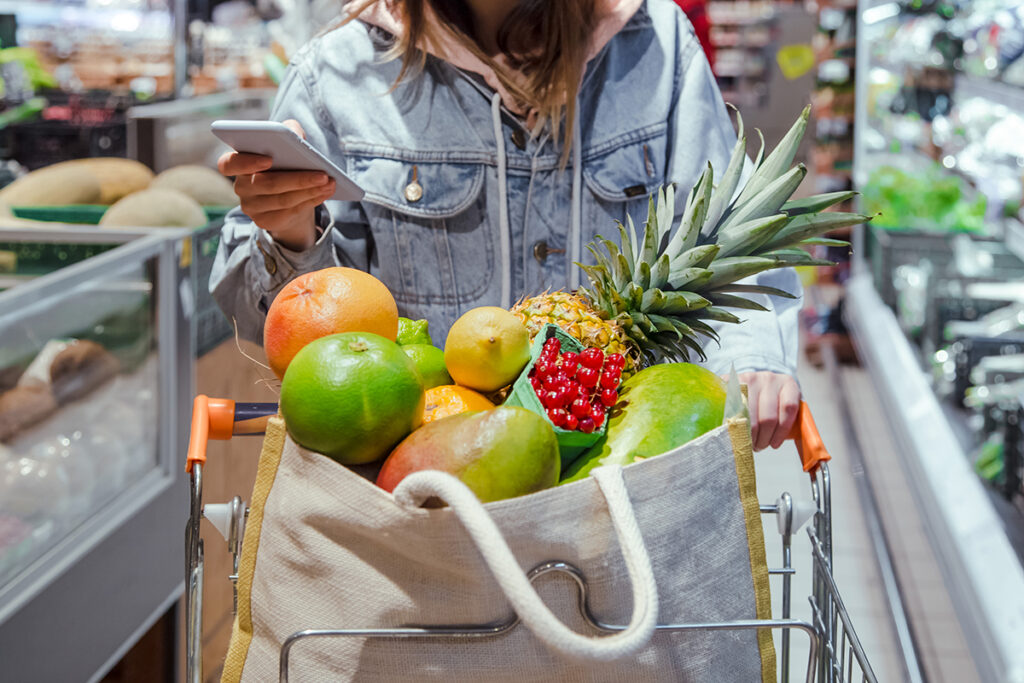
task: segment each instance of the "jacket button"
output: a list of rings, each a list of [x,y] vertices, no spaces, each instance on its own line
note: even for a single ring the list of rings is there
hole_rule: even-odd
[[[550,248],[546,241],[540,240],[533,245],[533,253],[535,258],[539,263],[543,264],[549,254],[565,253],[565,249],[560,249]]]
[[[264,253],[264,263],[266,271],[271,275],[275,275],[277,271],[277,267],[276,262],[268,253]]]

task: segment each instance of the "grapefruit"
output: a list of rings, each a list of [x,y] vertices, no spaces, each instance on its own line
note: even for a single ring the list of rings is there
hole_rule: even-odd
[[[484,396],[468,388],[456,385],[444,385],[427,389],[425,396],[424,424],[464,412],[486,410],[493,408],[494,404]]]
[[[297,353],[285,373],[281,387],[280,410],[290,434],[297,444],[330,457],[343,464],[350,465],[372,462],[384,456],[400,441],[423,422],[424,392],[421,379],[413,363],[397,344],[373,333],[352,332],[331,335],[312,341]]]
[[[303,347],[314,340],[328,335],[345,332],[369,332],[394,341],[398,331],[398,314],[396,302],[386,286],[372,275],[356,269],[341,267],[333,267],[304,274],[294,279],[281,290],[268,310],[264,330],[264,348],[271,368],[279,378],[283,377],[290,362]]]
[[[445,345],[445,362],[449,373],[456,383],[486,393],[494,392],[512,383],[524,369],[530,360],[530,339],[528,330],[516,316],[504,309],[497,307],[477,307],[463,314],[451,327]]]

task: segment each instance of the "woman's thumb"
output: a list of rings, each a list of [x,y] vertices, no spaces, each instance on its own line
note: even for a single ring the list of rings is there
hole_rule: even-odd
[[[297,134],[302,138],[305,139],[304,131],[302,127],[299,122],[293,119],[288,119],[283,122],[284,125],[292,129]]]

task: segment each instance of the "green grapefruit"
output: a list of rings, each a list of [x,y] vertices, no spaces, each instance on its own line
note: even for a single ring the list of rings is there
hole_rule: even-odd
[[[369,463],[383,457],[400,441],[422,423],[424,404],[424,386],[413,362],[396,343],[374,333],[350,332],[326,336],[306,344],[292,359],[282,380],[280,410],[292,438],[301,446],[328,456],[345,465]]]

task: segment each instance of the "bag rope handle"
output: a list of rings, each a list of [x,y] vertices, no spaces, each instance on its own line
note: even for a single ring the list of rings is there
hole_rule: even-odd
[[[406,507],[418,507],[430,497],[438,497],[449,505],[469,534],[495,579],[521,621],[544,643],[557,652],[572,659],[606,662],[634,655],[650,641],[655,629],[658,612],[658,595],[650,559],[637,523],[619,466],[598,467],[591,473],[605,498],[610,516],[626,565],[632,588],[633,610],[629,625],[623,630],[612,635],[591,637],[575,632],[554,615],[538,595],[485,508],[468,487],[451,475],[437,471],[414,472],[400,482],[393,493],[397,501]]]

